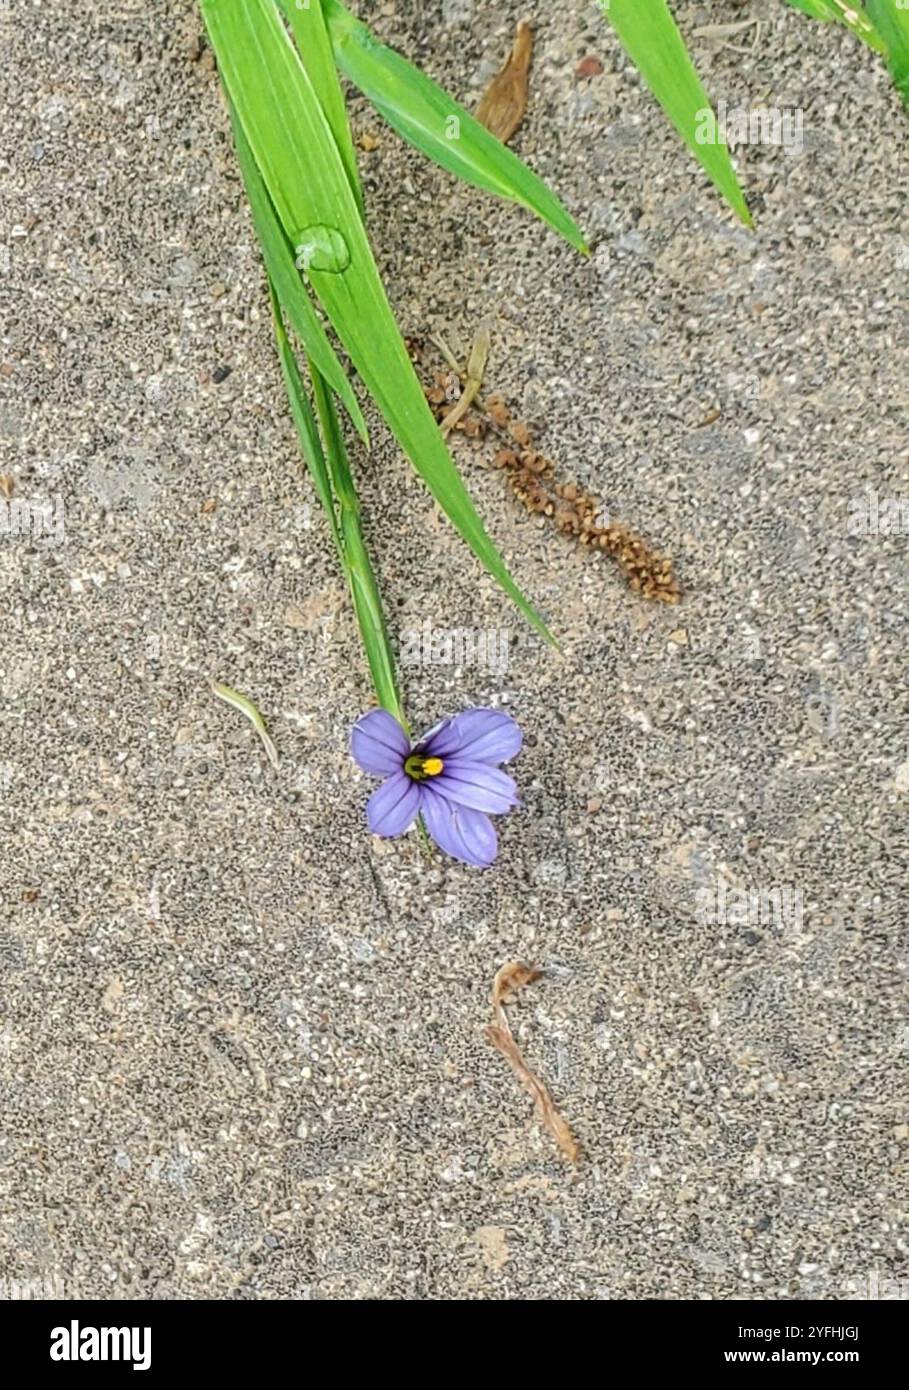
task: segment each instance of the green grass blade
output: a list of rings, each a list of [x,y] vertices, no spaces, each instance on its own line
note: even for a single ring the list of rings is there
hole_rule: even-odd
[[[867,12],[886,48],[888,66],[896,86],[906,104],[909,108],[909,6],[901,4],[899,0],[866,0]]]
[[[585,253],[589,250],[578,227],[557,197],[518,157],[425,75],[390,48],[380,43],[366,26],[359,22],[338,0],[323,0],[323,8],[336,60],[343,72],[402,137],[439,165],[474,186],[520,204],[538,215],[577,249]],[[295,0],[282,0],[289,14]]]
[[[751,225],[751,218],[725,144],[716,135],[717,143],[699,143],[697,136],[702,129],[702,114],[712,108],[665,0],[611,0],[605,12],[620,40],[645,82],[704,169],[735,212],[747,225]]]
[[[335,493],[339,502],[342,546],[347,577],[369,667],[380,704],[397,718],[406,730],[407,726],[397,685],[394,658],[388,636],[379,590],[362,534],[359,501],[350,471],[347,453],[332,395],[320,374],[311,366],[311,378]]]
[[[269,286],[277,349],[286,391],[302,454],[311,475],[317,494],[329,521],[332,535],[339,550],[341,546],[341,533],[335,508],[331,483],[314,414],[287,336],[280,305],[274,285],[269,280]]]
[[[876,51],[884,53],[886,48],[880,36],[862,6],[859,0],[785,0],[790,6],[806,14],[823,22],[834,22],[844,25]]]
[[[318,100],[327,118],[350,180],[350,184],[362,214],[364,206],[359,180],[355,152],[342,91],[336,69],[332,49],[320,0],[305,0],[305,4],[299,6],[295,0],[281,0],[281,7],[287,15],[296,40],[301,59],[308,73]]]
[[[486,532],[447,449],[421,389],[384,292],[340,154],[304,68],[270,0],[203,0],[202,7],[221,73],[286,233],[295,247],[316,230],[329,233],[333,254],[310,266],[308,278],[365,385],[376,400],[394,434],[458,532],[531,623],[551,642],[545,624],[518,588]],[[336,253],[338,236],[347,255],[343,260]]]
[[[236,112],[231,108],[231,116],[238,159],[249,199],[254,225],[261,247],[267,271],[294,330],[307,353],[340,396],[359,434],[368,444],[368,432],[358,401],[326,334],[295,264],[294,254],[279,221]]]
[[[316,420],[293,353],[289,343],[275,289],[269,284],[279,358],[301,450],[330,524],[332,534],[352,597],[366,657],[380,704],[407,727],[396,682],[394,659],[387,633],[379,592],[360,528],[359,505],[331,392],[314,363],[309,361],[310,375],[326,442],[327,460]],[[333,500],[336,493],[341,511],[340,523]]]
[[[892,76],[905,104],[909,107],[909,4],[899,0],[865,0],[864,8],[858,0],[787,0],[788,4],[799,11],[826,22],[837,22],[843,24],[873,49],[885,56]]]

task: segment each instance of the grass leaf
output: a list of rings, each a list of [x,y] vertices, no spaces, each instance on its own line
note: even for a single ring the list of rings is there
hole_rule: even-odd
[[[579,229],[556,195],[514,154],[436,84],[396,52],[382,43],[337,0],[323,0],[323,8],[336,60],[343,72],[402,137],[446,170],[474,186],[520,204],[534,212],[577,249],[587,254],[588,247]],[[288,10],[295,0],[282,0]]]
[[[866,0],[867,12],[885,46],[889,70],[905,104],[909,108],[909,6],[901,4],[899,0]]]
[[[327,233],[344,241],[349,258],[346,265],[312,259],[308,278],[359,374],[409,458],[461,536],[527,618],[548,640],[552,639],[539,615],[517,587],[483,526],[432,416],[388,303],[339,151],[309,78],[270,0],[202,0],[202,8],[221,74],[285,232],[294,246]]]
[[[269,283],[279,358],[301,450],[330,523],[332,535],[352,596],[356,616],[367,661],[380,704],[407,727],[396,681],[394,659],[387,633],[379,591],[360,530],[359,505],[349,469],[345,446],[331,393],[314,364],[309,362],[310,375],[326,442],[326,451],[294,356],[288,340],[274,286]],[[336,494],[342,511],[340,523],[334,503]]]
[[[331,345],[295,264],[294,255],[277,215],[235,111],[230,109],[238,160],[249,200],[255,229],[260,243],[268,275],[288,316],[289,321],[308,355],[340,396],[361,438],[368,444],[368,433],[361,409],[348,379]]]
[[[269,285],[277,349],[285,387],[302,454],[311,476],[319,499],[326,513],[337,548],[341,550],[341,534],[336,511],[330,478],[315,417],[287,336],[279,300],[273,283],[269,279]]]
[[[739,217],[749,226],[751,219],[725,144],[718,136],[716,122],[712,122],[715,142],[701,143],[698,139],[705,113],[712,108],[665,0],[611,0],[605,13],[645,82],[702,166]]]
[[[785,0],[790,6],[806,14],[823,22],[834,22],[844,25],[876,51],[885,52],[885,45],[859,0]]]
[[[404,729],[408,728],[397,685],[394,658],[389,641],[379,590],[362,534],[359,501],[350,471],[347,453],[332,394],[317,371],[312,370],[312,378],[315,401],[321,424],[332,481],[339,506],[342,557],[369,667],[380,704],[397,718]]]
[[[284,0],[281,6],[287,16],[294,34],[301,59],[308,73],[318,100],[327,118],[350,180],[350,183],[362,215],[364,207],[358,174],[355,152],[342,91],[335,65],[332,49],[320,0],[305,0],[304,4],[298,5],[295,0]]]

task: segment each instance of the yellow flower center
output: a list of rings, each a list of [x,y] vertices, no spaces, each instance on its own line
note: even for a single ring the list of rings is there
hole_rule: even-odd
[[[405,761],[404,770],[413,780],[424,780],[428,777],[438,776],[443,770],[444,765],[442,759],[435,757],[426,757],[416,754],[412,754]]]

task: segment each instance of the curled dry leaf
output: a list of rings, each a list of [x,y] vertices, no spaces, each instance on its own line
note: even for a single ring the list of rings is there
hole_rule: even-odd
[[[481,389],[490,347],[490,326],[484,323],[478,332],[474,342],[467,368],[467,377],[464,388],[452,410],[442,419],[440,427],[443,435],[447,435],[464,417],[478,396]]]
[[[525,986],[540,978],[543,973],[516,961],[505,964],[495,975],[492,992],[493,1021],[487,1029],[487,1039],[508,1061],[518,1080],[532,1097],[540,1121],[552,1136],[564,1156],[572,1163],[578,1163],[580,1148],[569,1127],[559,1112],[545,1083],[531,1071],[513,1037],[503,1004]]]
[[[520,125],[527,108],[529,73],[533,49],[533,31],[524,20],[518,24],[512,49],[503,67],[492,80],[479,103],[476,112],[476,119],[504,143],[508,142]]]

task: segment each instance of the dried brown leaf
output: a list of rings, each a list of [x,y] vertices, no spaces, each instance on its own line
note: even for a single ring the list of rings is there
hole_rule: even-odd
[[[487,1029],[487,1039],[508,1061],[517,1078],[533,1099],[540,1121],[553,1137],[560,1150],[571,1163],[578,1163],[580,1148],[571,1131],[558,1110],[546,1085],[527,1065],[510,1029],[504,1005],[525,986],[540,978],[542,973],[517,961],[506,963],[496,974],[491,995],[493,1014],[493,1020]]]
[[[476,118],[499,139],[507,143],[521,124],[527,107],[529,74],[533,48],[533,31],[524,20],[518,24],[512,49],[503,67],[492,80],[477,107]]]

